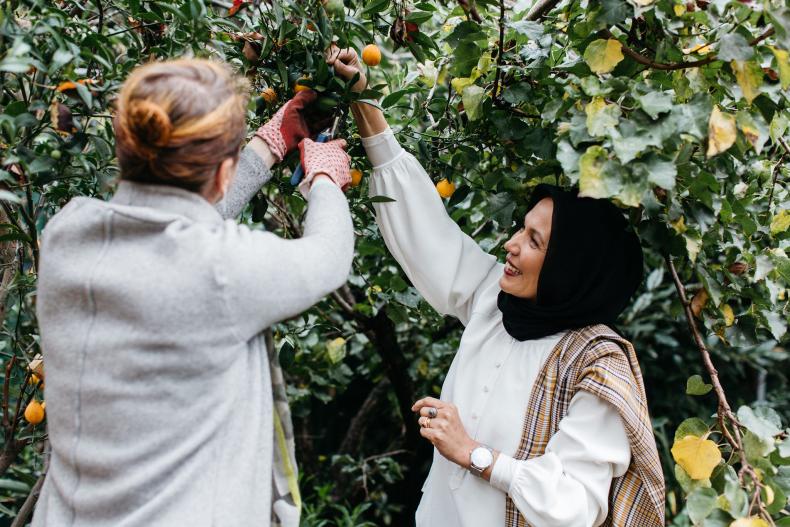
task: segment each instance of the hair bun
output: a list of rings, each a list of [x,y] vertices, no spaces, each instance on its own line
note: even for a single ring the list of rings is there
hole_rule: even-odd
[[[139,99],[130,101],[127,111],[127,121],[129,129],[143,150],[147,151],[150,157],[154,157],[157,149],[167,146],[171,136],[173,128],[172,123],[168,115],[161,106],[149,100]]]

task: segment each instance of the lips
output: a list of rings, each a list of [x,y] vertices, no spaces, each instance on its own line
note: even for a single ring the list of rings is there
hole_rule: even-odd
[[[518,276],[522,274],[522,272],[514,266],[511,264],[509,260],[507,260],[505,266],[504,273],[509,276]]]

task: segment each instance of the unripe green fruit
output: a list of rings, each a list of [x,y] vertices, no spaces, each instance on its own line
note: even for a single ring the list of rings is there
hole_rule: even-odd
[[[344,13],[344,4],[343,0],[325,0],[324,7],[329,15],[336,16],[340,15]]]
[[[53,159],[57,160],[61,159],[62,155],[61,151],[56,149],[50,152],[50,157]]]

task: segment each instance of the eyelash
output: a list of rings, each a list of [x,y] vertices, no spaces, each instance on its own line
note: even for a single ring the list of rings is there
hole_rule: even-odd
[[[537,249],[540,247],[534,237],[531,237],[530,240],[530,245],[533,249]],[[523,232],[525,231],[525,227],[523,227],[519,229],[519,232]]]

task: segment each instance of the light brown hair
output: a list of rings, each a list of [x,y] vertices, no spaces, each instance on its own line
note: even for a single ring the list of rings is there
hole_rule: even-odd
[[[126,80],[116,102],[116,115],[113,122],[116,136],[116,148],[122,179],[146,183],[169,184],[199,193],[211,182],[220,163],[227,158],[237,158],[241,144],[246,134],[245,111],[247,101],[245,80],[233,74],[226,65],[204,59],[181,59],[170,61],[150,63],[136,68]]]

